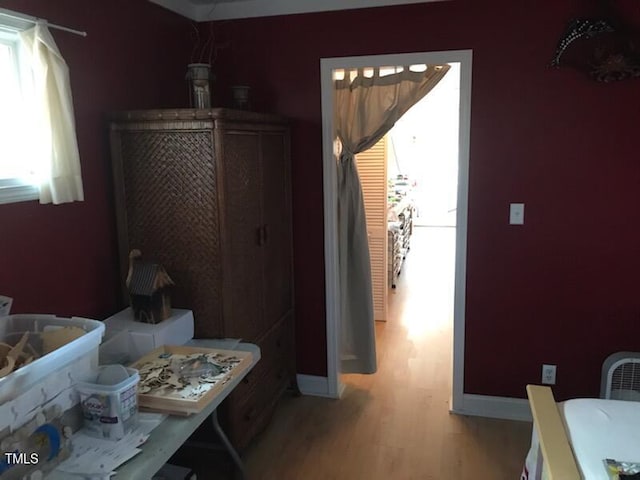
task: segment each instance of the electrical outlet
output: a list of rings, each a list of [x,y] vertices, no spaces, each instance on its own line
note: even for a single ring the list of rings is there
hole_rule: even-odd
[[[542,384],[555,385],[556,381],[556,365],[544,364],[542,366]]]

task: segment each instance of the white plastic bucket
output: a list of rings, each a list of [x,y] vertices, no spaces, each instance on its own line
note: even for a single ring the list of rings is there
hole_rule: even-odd
[[[126,368],[128,378],[112,385],[86,382],[78,382],[75,387],[79,392],[84,421],[84,430],[87,434],[104,439],[119,440],[135,427],[137,423],[138,404],[137,399],[137,387],[139,380],[139,375],[137,370],[130,368]],[[96,380],[105,369],[113,366],[101,366],[96,374]]]

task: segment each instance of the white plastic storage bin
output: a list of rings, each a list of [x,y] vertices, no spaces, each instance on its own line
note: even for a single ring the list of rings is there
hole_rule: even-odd
[[[71,326],[82,328],[86,333],[55,350],[37,359],[0,379],[0,405],[16,398],[37,384],[42,391],[43,401],[48,397],[45,385],[59,379],[59,383],[71,383],[89,378],[91,371],[96,369],[98,364],[98,348],[103,336],[105,328],[101,321],[77,317],[65,318],[52,315],[36,315],[20,314],[0,317],[0,342],[15,344],[26,331],[30,332],[28,343],[38,352],[42,351],[42,344],[40,333],[48,329]]]

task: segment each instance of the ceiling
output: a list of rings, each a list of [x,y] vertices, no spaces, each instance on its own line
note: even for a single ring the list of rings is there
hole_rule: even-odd
[[[424,3],[450,0],[149,0],[155,3],[186,17],[196,21],[202,21],[232,19],[303,13],[373,7],[405,4]]]

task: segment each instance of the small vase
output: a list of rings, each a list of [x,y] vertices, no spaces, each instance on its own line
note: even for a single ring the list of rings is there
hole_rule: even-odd
[[[188,67],[186,77],[189,88],[189,94],[190,106],[193,108],[210,108],[211,106],[210,86],[211,76],[211,67],[209,64],[199,63],[194,63],[187,66]]]
[[[249,93],[250,87],[248,86],[238,85],[236,86],[232,86],[234,107],[238,109],[245,110],[249,110]]]

